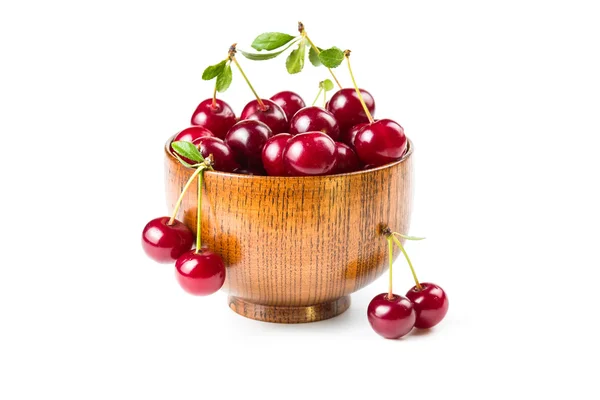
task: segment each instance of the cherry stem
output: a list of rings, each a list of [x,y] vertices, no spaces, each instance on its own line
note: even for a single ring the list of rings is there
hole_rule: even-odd
[[[253,87],[243,70],[235,57],[236,56],[230,55],[230,58],[234,63],[243,77],[246,82],[254,95],[255,96],[261,111],[265,111],[268,109],[267,108]]]
[[[203,171],[198,174],[198,190],[197,199],[198,197],[197,204],[197,229],[196,248],[195,253],[198,254],[201,250],[201,220],[202,198]],[[204,171],[204,168],[199,168],[199,170]]]
[[[318,100],[323,90],[324,90],[322,86],[321,87],[320,85],[319,90],[315,99],[312,104],[312,106],[314,106]]]
[[[414,268],[410,259],[408,255],[400,241],[393,235],[388,236],[388,238],[392,237],[392,239],[396,244],[399,248],[405,257],[408,263],[412,273],[414,280],[416,284],[417,290],[422,290],[422,287],[419,282],[416,275]]]
[[[198,167],[191,176],[186,183],[176,203],[172,216],[166,225],[172,225],[174,222],[177,216],[185,194],[193,181],[199,173],[207,167],[203,165]]]
[[[217,108],[217,101],[216,103],[217,97],[216,99],[217,93],[217,88],[216,81],[215,79],[215,84],[213,93],[212,104],[211,106],[213,110]]]
[[[359,99],[362,106],[367,116],[370,123],[371,123],[375,122],[368,108],[365,103],[361,93],[359,89],[354,76],[352,70],[349,58],[350,54],[350,50],[345,50],[344,55],[347,61],[348,68],[354,87]]]
[[[327,100],[327,92],[325,89],[323,92],[323,100],[324,100],[323,104],[323,108],[326,108]]]
[[[320,54],[320,50],[318,48],[307,35],[304,26],[300,21],[298,24],[298,29],[300,33],[308,42],[317,54],[317,55]],[[334,80],[340,89],[342,89],[342,87],[340,83],[335,75],[331,69],[327,67],[327,68],[331,75]]]
[[[393,291],[393,281],[392,277],[393,259],[393,245],[392,240],[390,236],[388,236],[387,239],[388,243],[389,259],[389,280],[388,299],[390,300],[394,298]]]

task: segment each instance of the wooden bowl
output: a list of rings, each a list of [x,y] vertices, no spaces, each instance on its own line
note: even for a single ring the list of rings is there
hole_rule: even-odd
[[[202,243],[221,256],[227,267],[227,278],[223,289],[229,292],[229,305],[237,313],[256,320],[284,323],[312,322],[333,317],[345,311],[350,305],[350,294],[371,283],[385,272],[388,266],[387,243],[380,230],[387,225],[398,232],[408,232],[412,198],[412,160],[413,146],[410,141],[408,151],[400,161],[374,169],[338,175],[303,177],[284,177],[252,176],[213,171],[206,172],[202,203]],[[169,140],[165,147],[165,173],[167,206],[171,212],[184,185],[193,172],[179,163],[172,153]],[[197,181],[191,185],[181,207],[184,223],[196,232]],[[394,260],[400,252],[394,248]]]

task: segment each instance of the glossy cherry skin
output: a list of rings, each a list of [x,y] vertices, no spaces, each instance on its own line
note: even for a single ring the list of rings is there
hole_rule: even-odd
[[[416,313],[412,302],[404,296],[394,295],[394,299],[388,299],[388,293],[381,293],[372,299],[368,307],[367,314],[369,322],[374,331],[385,338],[390,339],[397,339],[409,333],[412,329],[415,323],[416,317]]]
[[[244,120],[237,123],[230,129],[225,138],[225,142],[233,151],[237,161],[243,166],[253,166],[262,165],[262,151],[265,144],[269,138],[273,135],[271,130],[265,123],[254,120]]]
[[[209,98],[200,103],[193,114],[191,120],[191,125],[198,125],[206,128],[212,132],[216,136],[220,138],[224,138],[229,129],[236,123],[236,117],[231,107],[224,101],[216,99],[216,108],[212,106],[213,99]]]
[[[321,132],[308,132],[296,135],[289,139],[283,153],[283,160],[286,172],[289,176],[324,175],[330,173],[335,166],[336,158],[335,142],[327,135]]]
[[[283,152],[288,142],[292,137],[292,135],[287,133],[280,133],[280,134],[273,136],[266,142],[262,152],[262,160],[263,166],[269,176],[283,176],[287,175],[283,161]]]
[[[339,141],[340,141],[346,144],[352,148],[355,149],[354,145],[354,141],[357,134],[357,133],[365,127],[369,125],[369,123],[361,123],[356,125],[355,125],[341,135]]]
[[[299,95],[294,92],[290,91],[282,91],[272,96],[270,99],[282,108],[282,109],[286,115],[286,118],[290,121],[294,114],[300,109],[305,107],[305,102]]]
[[[362,166],[354,150],[347,145],[339,142],[335,142],[336,152],[336,160],[335,167],[333,173],[338,174],[352,172],[360,170]]]
[[[205,137],[197,140],[195,143],[203,157],[208,158],[212,153],[214,162],[213,167],[216,171],[232,172],[240,167],[235,158],[234,153],[230,147],[221,139],[214,137]]]
[[[432,283],[421,283],[422,288],[419,292],[416,285],[407,292],[406,296],[413,302],[416,313],[416,318],[415,327],[422,329],[430,328],[438,324],[445,316],[448,310],[449,304],[447,295],[441,287]]]
[[[247,119],[260,121],[266,124],[271,130],[275,134],[286,132],[288,132],[288,120],[284,112],[279,105],[277,105],[274,101],[267,99],[262,99],[263,102],[267,109],[263,111],[260,108],[257,100],[253,100],[246,105],[243,110],[240,118],[242,121]]]
[[[364,164],[370,164],[374,166],[381,166],[399,160],[404,154],[407,148],[407,139],[401,126],[394,121],[387,119],[381,119],[361,129],[357,134],[354,140],[354,146],[358,156]]]
[[[191,126],[179,132],[172,141],[182,141],[193,142],[198,139],[202,137],[213,137],[215,136],[211,131],[204,127],[198,126]]]
[[[175,263],[176,277],[179,284],[185,291],[193,295],[202,296],[209,295],[216,292],[222,287],[225,280],[226,272],[224,264],[220,256],[207,249],[203,249],[198,253],[193,250],[187,252],[180,256]]]
[[[340,131],[344,134],[355,125],[362,123],[368,123],[369,121],[356,92],[354,88],[346,88],[338,91],[332,96],[327,105],[327,109],[334,115],[340,126]],[[359,89],[372,117],[375,112],[375,103],[373,98],[369,92],[363,89]]]
[[[161,217],[152,220],[144,227],[142,235],[142,246],[147,255],[154,260],[160,263],[174,263],[182,254],[191,249],[195,238],[193,232],[184,224],[176,219],[172,225],[168,225],[169,217]]]
[[[290,134],[295,135],[300,133],[321,131],[331,137],[334,140],[338,140],[340,133],[339,125],[334,116],[328,111],[320,107],[311,106],[303,108],[296,113],[292,118],[290,122]]]

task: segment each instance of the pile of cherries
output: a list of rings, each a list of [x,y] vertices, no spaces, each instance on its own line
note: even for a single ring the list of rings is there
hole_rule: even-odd
[[[375,111],[375,101],[368,91],[360,89],[363,105],[355,88],[344,88],[336,92],[327,103],[325,108],[307,105],[299,95],[290,91],[282,91],[267,99],[256,99],[249,102],[242,110],[239,121],[229,104],[215,97],[204,100],[198,105],[191,119],[192,126],[175,135],[174,141],[187,141],[193,143],[205,158],[213,154],[215,170],[242,174],[280,176],[299,176],[339,174],[377,167],[399,160],[407,151],[407,139],[401,126],[390,119],[372,120],[372,115]]]

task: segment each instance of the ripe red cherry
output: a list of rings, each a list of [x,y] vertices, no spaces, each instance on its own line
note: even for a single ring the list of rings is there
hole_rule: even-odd
[[[283,91],[278,93],[277,93],[270,98],[275,103],[280,106],[286,115],[286,118],[290,121],[294,114],[299,110],[305,106],[304,100],[297,94],[293,92],[289,91]]]
[[[369,123],[362,123],[355,125],[352,127],[347,131],[342,134],[339,140],[354,149],[355,149],[354,145],[354,141],[357,134],[357,133],[365,127],[369,125]]]
[[[390,339],[397,339],[409,333],[412,329],[415,323],[416,315],[412,302],[404,296],[394,295],[393,299],[388,299],[388,293],[381,293],[372,299],[368,307],[367,314],[369,322],[374,331],[385,338]]]
[[[172,141],[182,141],[193,142],[197,139],[204,137],[214,137],[214,135],[211,131],[204,127],[198,126],[191,126],[179,132]]]
[[[227,132],[236,122],[235,114],[230,106],[222,100],[216,99],[216,107],[212,107],[213,99],[209,98],[201,102],[197,107],[192,116],[191,121],[191,125],[198,125],[206,128],[212,132],[216,136],[223,139]]]
[[[346,88],[340,90],[333,95],[329,101],[327,108],[336,118],[340,126],[340,131],[344,134],[352,127],[360,123],[368,123],[369,121],[356,92],[354,88]],[[374,115],[375,109],[375,103],[373,98],[369,92],[363,89],[360,89],[361,94],[371,114]]]
[[[271,138],[266,142],[262,152],[262,163],[269,176],[285,176],[286,174],[285,167],[283,161],[283,152],[288,142],[292,137],[292,135],[287,133],[282,133],[271,137]]]
[[[320,107],[311,106],[303,108],[296,113],[292,118],[290,122],[290,134],[295,135],[300,133],[321,131],[331,137],[334,140],[338,140],[340,133],[339,125],[334,116],[328,111]]]
[[[194,234],[186,225],[176,219],[172,225],[168,225],[169,217],[161,217],[152,220],[144,227],[142,235],[142,246],[147,255],[154,260],[160,263],[171,263],[176,261],[182,254],[191,249],[194,242]]]
[[[262,165],[262,150],[267,140],[272,136],[272,132],[266,124],[255,120],[244,120],[235,124],[226,135],[225,142],[233,151],[238,162],[243,166],[253,166]]]
[[[422,289],[418,290],[416,285],[407,292],[406,296],[413,302],[416,313],[416,318],[415,327],[423,329],[431,328],[439,323],[444,317],[448,310],[449,304],[447,295],[441,287],[432,283],[420,283]]]
[[[286,115],[279,105],[277,105],[273,100],[263,99],[262,100],[267,109],[263,111],[260,108],[257,100],[253,100],[246,105],[243,110],[240,117],[241,121],[247,119],[260,121],[266,124],[274,134],[276,134],[288,131],[288,121]]]
[[[335,143],[336,149],[336,162],[334,170],[334,173],[338,174],[351,172],[361,170],[361,164],[354,150],[345,144],[337,142]]]
[[[231,172],[239,168],[239,164],[236,161],[232,149],[221,139],[214,137],[203,137],[194,142],[198,148],[203,157],[208,158],[212,153],[214,161],[213,168],[218,171]]]
[[[358,156],[363,163],[375,166],[381,166],[400,159],[404,154],[407,148],[407,139],[401,126],[394,121],[387,119],[382,119],[368,125],[358,132],[354,140],[354,145]]]
[[[323,175],[328,173],[333,170],[336,161],[335,142],[327,135],[321,132],[309,132],[296,135],[289,139],[288,143],[283,152],[283,161],[287,174],[291,176],[316,175]]]
[[[198,253],[193,250],[189,251],[180,256],[175,263],[177,280],[181,287],[187,292],[191,294],[200,296],[209,295],[216,292],[222,287],[225,280],[226,271],[222,259],[216,254],[207,249],[203,249]]]

